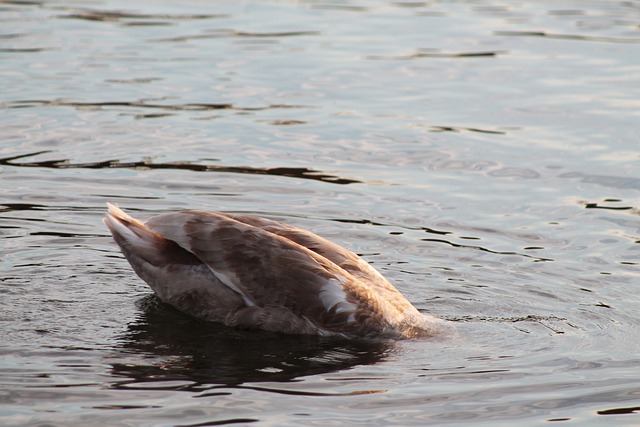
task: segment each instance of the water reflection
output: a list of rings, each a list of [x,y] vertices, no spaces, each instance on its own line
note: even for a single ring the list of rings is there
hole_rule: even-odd
[[[375,60],[409,60],[423,58],[472,58],[493,57],[507,53],[500,51],[490,51],[468,52],[443,52],[433,51],[420,51],[407,55],[385,56],[380,56],[370,55],[365,58]]]
[[[4,158],[0,158],[0,166],[27,167],[58,169],[112,169],[116,168],[133,169],[153,169],[186,170],[200,172],[217,172],[280,176],[314,180],[337,184],[349,184],[358,183],[362,181],[327,174],[317,170],[304,167],[282,167],[264,168],[245,166],[227,166],[200,164],[196,164],[189,162],[156,163],[148,161],[128,162],[122,162],[115,160],[108,160],[86,163],[72,163],[67,159],[60,159],[43,161],[23,162],[16,162],[16,160],[52,152],[50,151],[42,151],[38,152]]]
[[[537,31],[495,31],[494,34],[500,36],[506,36],[541,37],[553,39],[572,40],[598,42],[621,43],[640,43],[640,39],[636,38],[613,37],[590,35],[565,34]]]
[[[233,110],[238,111],[251,112],[274,109],[292,109],[309,108],[302,105],[276,104],[270,104],[265,106],[247,107],[226,103],[195,103],[173,104],[152,103],[147,101],[114,101],[92,102],[74,102],[63,100],[22,100],[2,104],[3,108],[17,109],[43,107],[71,107],[80,109],[97,108],[110,108],[117,107],[154,109],[172,111],[197,111],[220,110]]]
[[[112,374],[126,380],[115,383],[114,388],[139,389],[162,389],[199,390],[206,384],[238,385],[246,382],[289,381],[297,378],[348,369],[355,366],[374,364],[384,360],[394,344],[390,342],[373,342],[309,336],[291,336],[254,331],[241,331],[187,317],[151,295],[139,301],[143,311],[139,319],[128,326],[128,330],[121,339],[121,350],[128,355],[143,356],[130,363],[112,363]]]
[[[146,14],[127,12],[115,10],[109,11],[87,9],[85,10],[73,8],[72,10],[77,10],[79,12],[60,16],[62,18],[77,19],[91,21],[116,22],[122,22],[126,25],[143,25],[138,21],[146,21],[145,25],[159,24],[159,21],[167,21],[167,26],[171,21],[194,20],[228,18],[227,14]]]

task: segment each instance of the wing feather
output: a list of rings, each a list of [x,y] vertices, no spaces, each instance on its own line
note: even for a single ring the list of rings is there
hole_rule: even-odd
[[[224,215],[235,220],[261,229],[285,238],[306,248],[329,260],[351,275],[358,281],[363,281],[370,287],[374,288],[376,292],[385,303],[393,307],[399,316],[420,316],[417,311],[386,278],[359,256],[353,252],[333,242],[306,230],[276,221],[250,215],[225,214]]]
[[[338,315],[346,322],[353,318],[352,314],[356,311],[359,298],[346,291],[355,281],[351,274],[315,252],[289,239],[222,214],[196,211],[185,211],[152,218],[146,224],[149,229],[174,242],[200,259],[222,283],[240,294],[249,306],[256,305],[260,307],[284,307],[299,315],[309,317],[325,326],[336,321],[329,317]]]

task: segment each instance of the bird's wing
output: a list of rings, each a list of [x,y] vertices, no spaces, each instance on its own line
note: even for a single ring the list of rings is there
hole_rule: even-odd
[[[293,241],[279,235],[219,213],[196,211],[184,211],[152,218],[145,224],[149,229],[176,243],[193,254],[209,267],[213,274],[225,285],[242,296],[247,306],[270,307],[284,307],[297,314],[303,315],[322,325],[353,321],[358,307],[358,302],[367,296],[358,294],[359,289],[353,289],[355,280],[349,273],[324,257]]]
[[[359,256],[351,251],[337,244],[306,230],[276,221],[250,215],[243,215],[229,214],[225,213],[224,215],[243,223],[254,226],[287,239],[305,247],[331,261],[343,269],[361,280],[369,281],[370,285],[380,287],[390,291],[397,291],[394,286],[385,279],[382,275]]]

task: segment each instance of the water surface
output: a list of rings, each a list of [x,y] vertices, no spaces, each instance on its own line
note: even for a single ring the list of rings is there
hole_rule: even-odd
[[[96,1],[0,1],[0,291],[3,304],[0,349],[0,424],[9,426],[34,425],[365,425],[638,425],[640,409],[640,273],[640,146],[637,135],[640,106],[640,4],[627,1],[421,2],[355,1],[249,2]],[[124,260],[101,221],[107,202],[116,202],[140,219],[188,207],[258,214],[307,228],[357,252],[392,281],[419,309],[453,322],[457,336],[430,340],[373,343],[237,331],[191,319],[160,303]]]

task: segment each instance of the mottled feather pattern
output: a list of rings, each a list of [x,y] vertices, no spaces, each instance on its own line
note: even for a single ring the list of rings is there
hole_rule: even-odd
[[[183,211],[154,217],[144,224],[128,215],[114,205],[109,205],[109,212],[105,221],[122,251],[138,275],[145,280],[162,300],[191,315],[231,326],[287,333],[373,337],[377,336],[404,337],[431,335],[439,331],[442,322],[431,316],[422,315],[380,274],[354,253],[310,232],[271,220],[252,216],[199,211]]]

